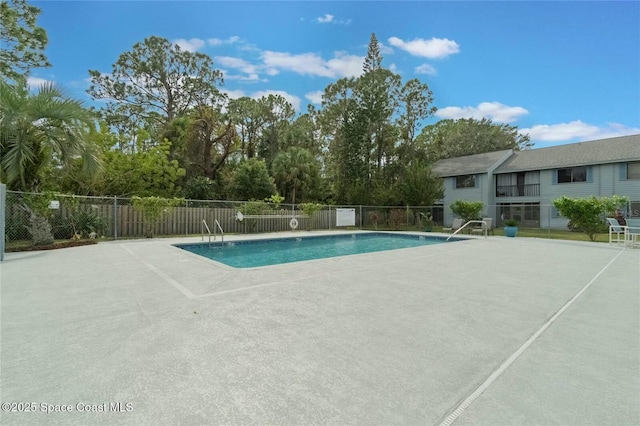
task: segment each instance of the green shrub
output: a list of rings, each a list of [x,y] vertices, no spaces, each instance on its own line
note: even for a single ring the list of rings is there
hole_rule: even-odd
[[[322,209],[323,205],[318,203],[300,203],[298,206],[302,211],[304,215],[308,216],[308,219],[306,220],[307,224],[307,230],[311,230],[311,219],[313,215]]]
[[[131,198],[134,210],[141,212],[146,226],[145,236],[149,238],[153,237],[156,224],[163,215],[171,211],[175,207],[184,203],[184,199],[176,198],[148,197],[139,197],[135,196]]]
[[[198,176],[187,180],[184,189],[184,194],[187,199],[198,200],[207,200],[214,199],[216,195],[216,182],[204,176]]]
[[[553,201],[553,205],[557,208],[560,214],[569,219],[569,229],[574,230],[580,230],[589,236],[590,241],[596,241],[597,233],[602,231],[607,228],[604,224],[604,216],[613,216],[615,211],[629,200],[625,197],[615,195],[611,197],[602,197],[576,198],[562,197]]]
[[[266,202],[270,204],[275,210],[279,209],[282,202],[284,202],[285,198],[285,197],[275,194],[276,195],[272,195],[264,200]]]
[[[106,218],[96,213],[89,211],[79,211],[69,216],[69,221],[76,233],[80,235],[82,238],[86,238],[90,237],[91,233],[95,233],[98,236],[102,236],[107,233],[108,225]]]
[[[473,220],[477,220],[481,218],[481,212],[484,206],[482,201],[475,201],[457,200],[449,206],[453,213],[466,221]]]
[[[268,203],[264,201],[260,200],[250,200],[244,204],[241,211],[243,215],[258,215],[271,213],[271,209]],[[243,219],[250,232],[257,232],[257,219],[247,219]]]
[[[74,234],[74,229],[69,219],[59,215],[55,215],[51,220],[53,235],[55,239],[71,239]]]

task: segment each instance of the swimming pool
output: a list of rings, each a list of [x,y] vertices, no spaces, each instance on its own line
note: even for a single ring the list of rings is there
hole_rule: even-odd
[[[189,244],[176,244],[177,247],[236,268],[247,268],[264,266],[349,255],[415,247],[443,243],[447,242],[445,237],[403,234],[379,233],[359,233],[324,236],[280,238],[271,239]],[[457,241],[452,238],[449,242]]]

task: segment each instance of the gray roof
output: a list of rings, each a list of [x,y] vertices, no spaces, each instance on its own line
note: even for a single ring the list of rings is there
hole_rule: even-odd
[[[592,141],[576,143],[545,148],[514,152],[506,161],[496,168],[495,173],[505,173],[532,170],[538,170],[562,167],[615,163],[640,160],[640,134]]]
[[[481,173],[486,173],[496,166],[494,173],[506,173],[531,170],[539,170],[563,167],[626,162],[631,161],[640,161],[640,134],[592,141],[575,143],[564,145],[520,151],[505,150],[440,160],[435,163],[433,167],[434,174],[440,177],[445,177]]]
[[[498,163],[508,156],[511,150],[498,151],[440,160],[435,163],[432,169],[433,173],[440,177],[456,176],[480,173],[486,173]]]

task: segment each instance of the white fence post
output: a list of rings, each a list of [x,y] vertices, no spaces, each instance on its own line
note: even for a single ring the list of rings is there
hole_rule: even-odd
[[[113,226],[114,240],[117,240],[118,236],[118,232],[117,225],[119,214],[118,216],[117,205],[117,196],[114,196],[114,215]]]
[[[4,260],[5,240],[5,230],[6,208],[6,184],[0,184],[0,261]]]

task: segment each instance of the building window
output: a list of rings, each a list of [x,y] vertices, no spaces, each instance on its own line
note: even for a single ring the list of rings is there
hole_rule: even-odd
[[[562,168],[557,170],[557,183],[564,183],[587,182],[587,167],[583,166],[582,167]]]
[[[500,218],[500,223],[501,225],[505,219],[514,219],[520,223],[523,226],[535,227],[540,225],[540,203],[501,203],[497,205],[498,209],[498,214]]]
[[[630,163],[627,163],[627,179],[630,180],[640,180],[640,162],[634,162]]]
[[[474,188],[476,185],[476,176],[474,175],[464,175],[462,176],[456,176],[455,181],[455,187],[458,188]]]

